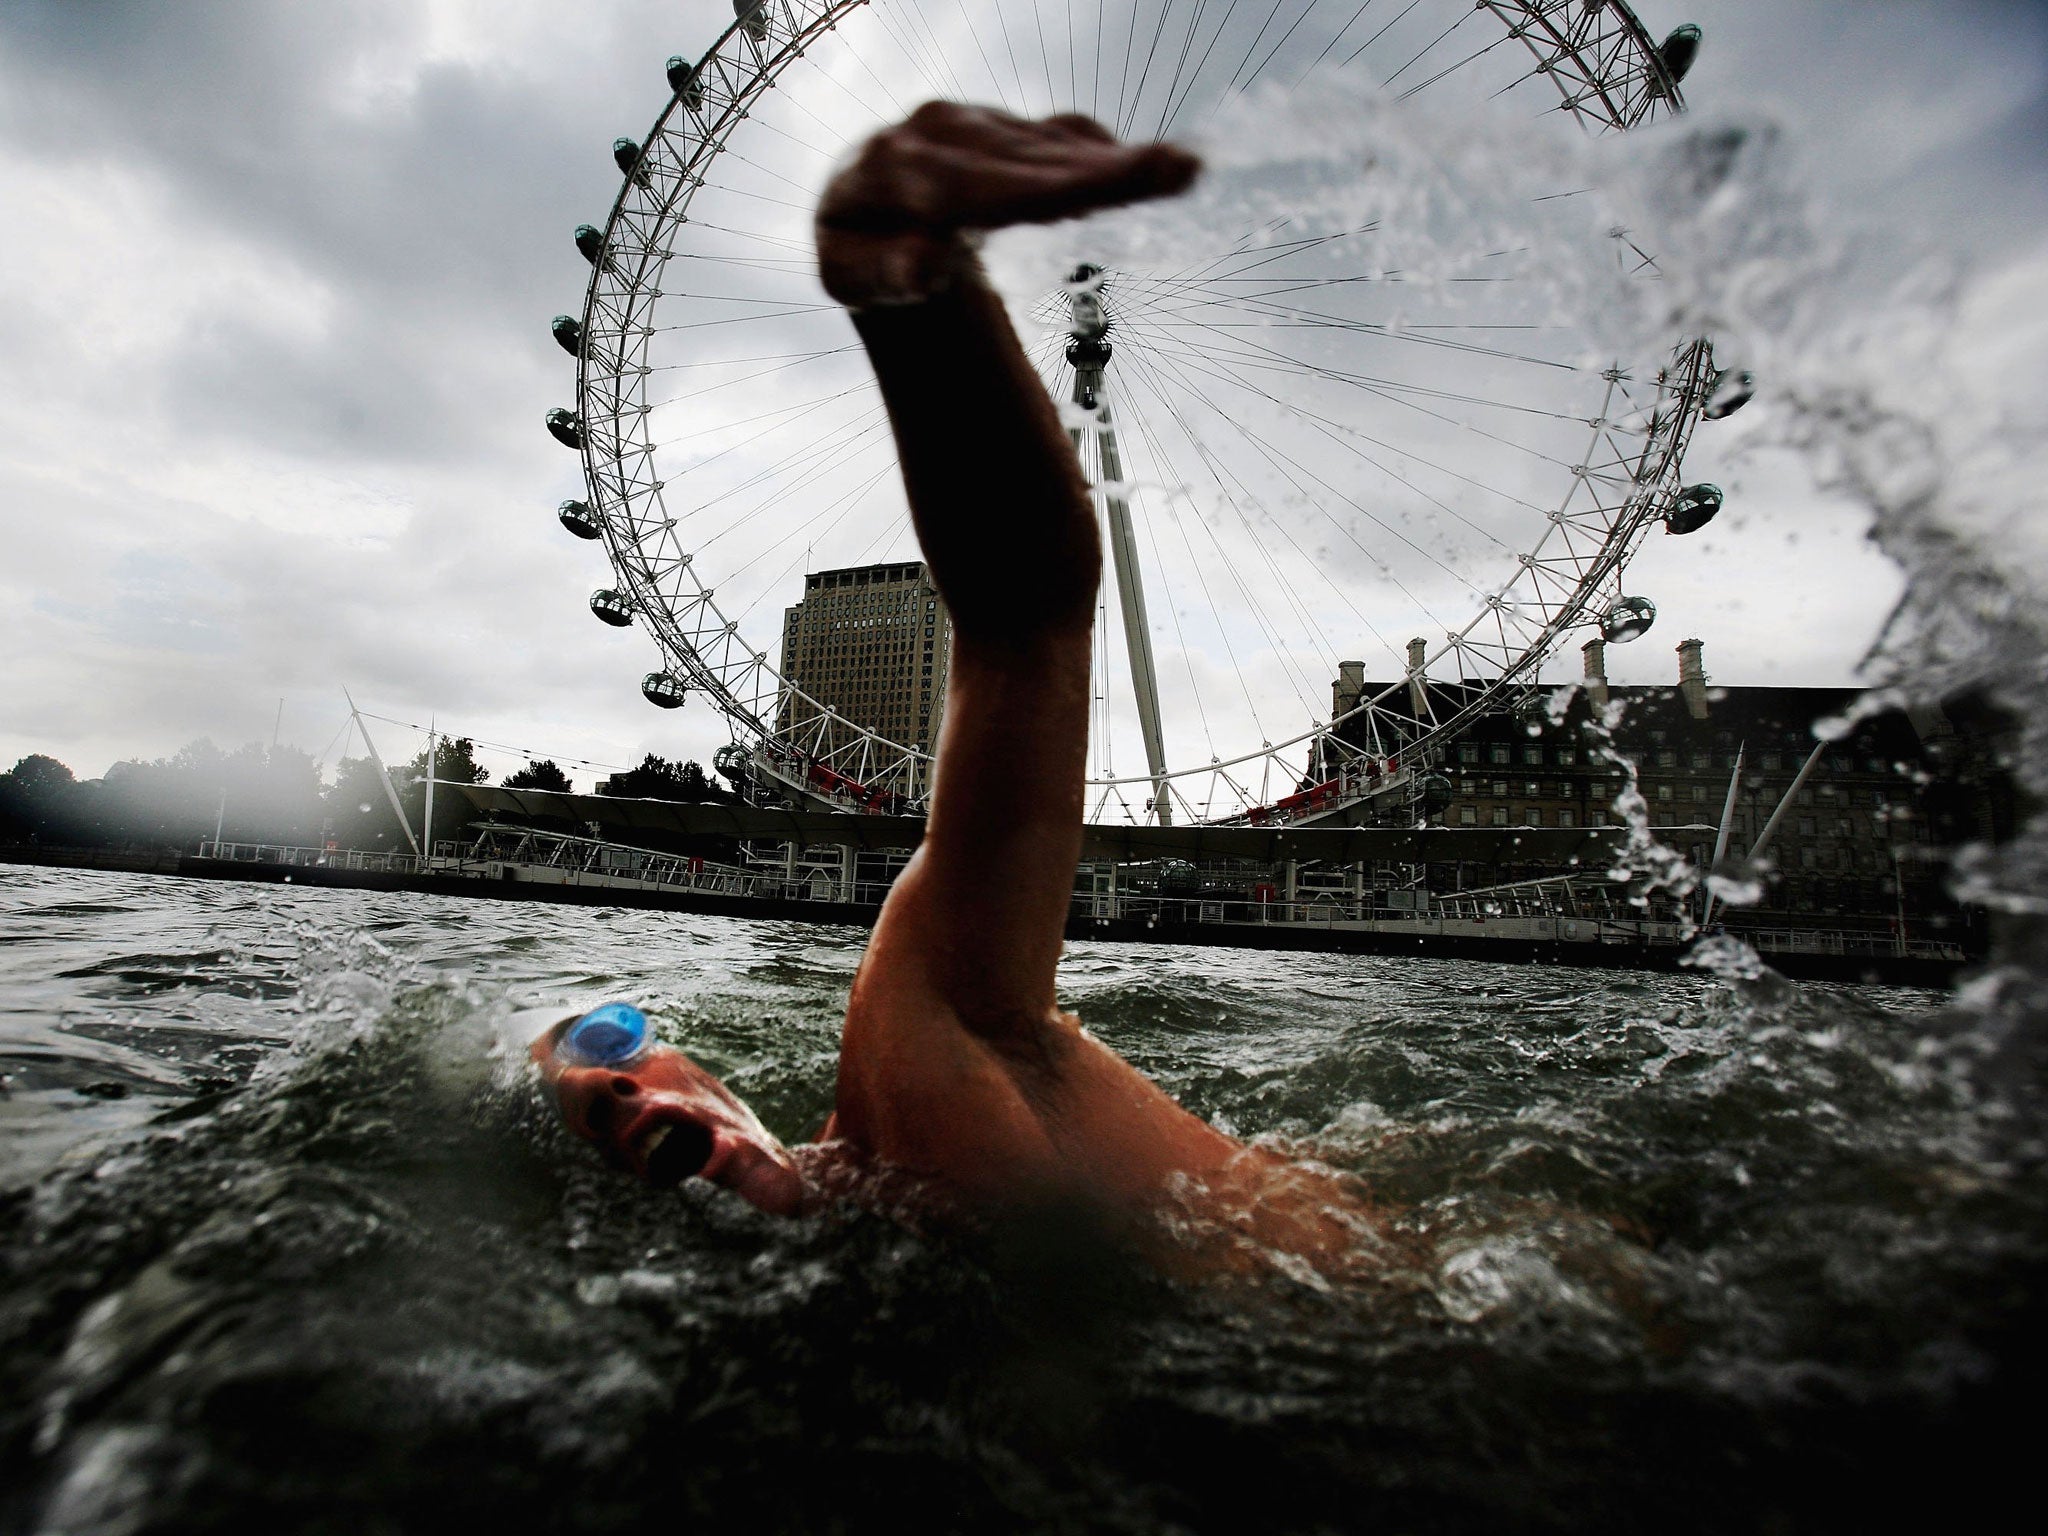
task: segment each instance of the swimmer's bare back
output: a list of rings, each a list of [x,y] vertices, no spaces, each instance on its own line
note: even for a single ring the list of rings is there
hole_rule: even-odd
[[[1080,850],[1093,610],[1102,566],[1095,516],[1070,440],[973,253],[978,232],[1175,194],[1193,182],[1199,162],[1171,144],[1123,145],[1086,117],[1023,120],[989,110],[933,102],[869,141],[825,189],[817,217],[817,257],[826,291],[850,309],[889,410],[916,534],[953,619],[953,652],[926,836],[889,894],[850,994],[840,1054],[835,1111],[812,1148],[783,1149],[719,1081],[665,1046],[607,1066],[567,1051],[569,1020],[534,1047],[571,1125],[631,1171],[667,1183],[679,1169],[715,1180],[771,1211],[801,1210],[820,1182],[862,1170],[905,1174],[934,1206],[971,1216],[1074,1203],[1140,1234],[1171,1208],[1220,1219],[1247,1239],[1317,1258],[1352,1245],[1364,1213],[1330,1181],[1239,1143],[1195,1117],[1056,1006],[1055,973]]]

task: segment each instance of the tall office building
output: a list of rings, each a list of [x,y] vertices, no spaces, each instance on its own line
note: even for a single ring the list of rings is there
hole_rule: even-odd
[[[803,600],[785,610],[781,663],[782,676],[805,692],[813,702],[785,693],[778,723],[779,734],[792,745],[819,757],[851,743],[863,728],[897,743],[930,751],[937,740],[942,714],[951,622],[927,569],[920,561],[855,567],[807,574]],[[818,746],[820,705],[837,711],[823,726],[823,744]],[[926,785],[884,786],[915,793]]]

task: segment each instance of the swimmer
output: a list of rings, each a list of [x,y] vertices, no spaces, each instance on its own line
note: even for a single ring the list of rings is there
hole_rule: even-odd
[[[1068,435],[975,255],[982,232],[1177,194],[1195,180],[1200,162],[1173,144],[1123,145],[1092,119],[1069,115],[1029,121],[991,110],[934,102],[869,140],[826,187],[816,217],[817,262],[826,291],[849,310],[888,406],[916,535],[953,619],[953,653],[926,835],[889,893],[850,992],[839,1059],[835,1110],[812,1144],[786,1148],[720,1080],[671,1047],[652,1043],[638,1010],[616,1003],[555,1025],[532,1048],[569,1128],[630,1173],[661,1186],[700,1176],[775,1214],[795,1214],[860,1178],[907,1177],[930,1207],[978,1220],[1025,1208],[1076,1207],[1148,1242],[1168,1217],[1190,1214],[1250,1241],[1314,1258],[1350,1249],[1367,1213],[1334,1179],[1237,1142],[1190,1113],[1057,1006],[1054,980],[1080,851],[1093,615],[1102,561],[1092,504]]]

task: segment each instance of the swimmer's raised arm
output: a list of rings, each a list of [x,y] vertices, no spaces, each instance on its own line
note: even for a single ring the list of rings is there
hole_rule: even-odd
[[[1183,190],[1199,169],[1194,156],[1167,144],[1122,145],[1094,121],[1069,115],[1031,122],[983,109],[934,102],[870,141],[826,189],[817,217],[819,269],[828,292],[853,309],[892,420],[910,509],[927,561],[951,613],[955,642],[925,846],[895,888],[871,946],[868,972],[919,978],[974,1028],[997,1032],[1047,1015],[1080,844],[1092,611],[1102,561],[1093,509],[1067,434],[974,255],[974,233],[1020,222],[1046,221]]]

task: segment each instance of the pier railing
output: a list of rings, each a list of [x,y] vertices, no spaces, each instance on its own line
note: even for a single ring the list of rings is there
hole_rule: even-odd
[[[229,842],[208,839],[200,842],[197,857],[232,863],[275,865],[382,873],[417,873],[421,861],[410,853]]]
[[[470,843],[439,842],[430,861],[400,852],[205,841],[198,857],[219,862],[402,875],[422,872],[486,881],[515,880],[667,890],[765,900],[877,908],[889,892],[894,871],[866,870],[857,859],[759,860],[742,866],[563,834],[489,825]],[[1673,913],[1621,916],[1609,903],[1596,906],[1554,882],[1529,882],[1515,902],[1500,899],[1510,888],[1451,894],[1415,911],[1386,907],[1359,891],[1302,890],[1293,897],[1158,893],[1101,887],[1086,864],[1070,911],[1084,925],[1141,925],[1154,932],[1213,925],[1499,940],[1566,945],[1679,946],[1697,935]],[[1966,956],[1955,944],[1883,933],[1761,927],[1728,930],[1764,957],[1792,955],[1874,960],[1904,958],[1959,962]],[[1530,899],[1539,884],[1545,887],[1543,902]]]

